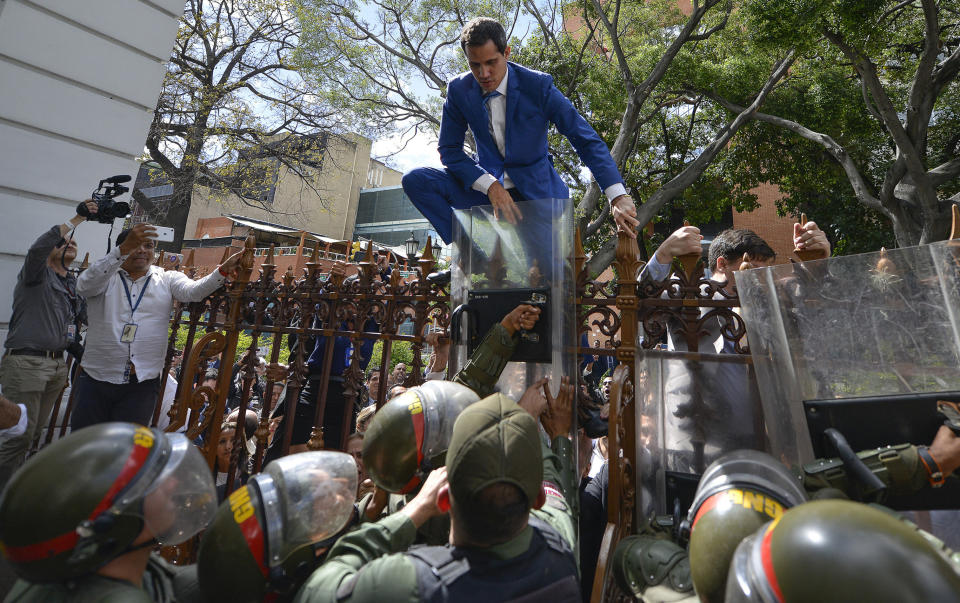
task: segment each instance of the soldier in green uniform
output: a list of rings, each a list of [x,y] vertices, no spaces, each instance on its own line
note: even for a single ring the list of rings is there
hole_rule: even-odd
[[[822,500],[807,503],[786,511],[781,517],[768,523],[743,541],[736,550],[727,579],[725,603],[837,603],[853,601],[868,601],[872,603],[960,603],[960,566],[954,553],[894,513],[877,507],[844,500]]]
[[[540,316],[540,309],[532,305],[520,304],[490,329],[481,344],[474,352],[465,366],[454,376],[453,381],[463,384],[473,390],[479,397],[483,398],[491,394],[504,368],[509,361],[520,339],[518,332],[522,330],[532,330]]]
[[[48,446],[31,458],[9,483],[0,502],[0,548],[19,579],[9,594],[6,601],[55,603],[66,601],[166,602],[176,600],[176,570],[151,552],[155,544],[176,545],[189,539],[207,525],[216,511],[216,494],[210,470],[200,452],[181,434],[164,432],[127,423],[104,423],[80,430]]]
[[[323,560],[323,555],[340,534],[356,522],[360,514],[354,503],[357,481],[357,469],[353,458],[345,453],[330,451],[314,451],[289,455],[269,463],[262,473],[252,477],[247,484],[237,490],[221,505],[213,522],[205,532],[199,548],[197,568],[200,588],[208,601],[230,601],[234,603],[289,600],[302,583]]]
[[[802,508],[806,498],[852,498],[856,500],[871,500],[877,493],[850,473],[839,458],[820,459],[790,471],[770,455],[756,451],[741,450],[728,453],[714,462],[701,479],[688,519],[691,529],[688,562],[686,552],[662,534],[646,534],[628,537],[620,542],[613,557],[613,573],[621,589],[645,601],[653,592],[650,587],[672,590],[677,597],[663,600],[680,600],[724,601],[729,586],[728,571],[738,545],[770,520],[776,521],[791,507]],[[960,466],[960,439],[950,426],[940,427],[930,447],[902,444],[860,451],[856,456],[877,480],[872,488],[881,485],[891,495],[904,495],[942,486]],[[826,513],[805,514],[804,529],[815,529],[818,521],[829,523],[832,506]],[[935,548],[943,544],[927,534]],[[840,507],[854,510],[866,507]],[[781,534],[799,530],[787,529]],[[853,529],[845,538],[852,538]],[[904,550],[917,548],[912,544]]]
[[[405,506],[413,497],[422,483],[422,479],[430,470],[443,465],[454,420],[465,407],[492,393],[503,369],[510,359],[519,340],[519,329],[532,329],[539,317],[540,309],[534,306],[522,304],[515,308],[490,330],[465,365],[449,382],[429,381],[391,400],[378,411],[364,436],[363,461],[373,481],[379,489],[390,493],[386,506],[388,514],[394,514]],[[447,542],[449,533],[449,518],[442,514],[419,527],[416,543],[437,545]],[[372,520],[382,509],[372,505],[368,507]]]
[[[580,597],[574,549],[576,545],[571,499],[576,495],[569,430],[571,426],[573,388],[565,381],[556,399],[548,398],[548,409],[540,419],[553,445],[545,447],[532,416],[503,394],[494,394],[466,408],[457,419],[446,458],[446,467],[431,472],[417,496],[396,514],[363,526],[341,538],[332,548],[324,565],[312,574],[294,600],[299,601],[492,601],[527,597],[531,600],[578,601]],[[430,518],[444,513],[448,507],[452,521],[449,545],[408,549],[413,542],[417,527]]]

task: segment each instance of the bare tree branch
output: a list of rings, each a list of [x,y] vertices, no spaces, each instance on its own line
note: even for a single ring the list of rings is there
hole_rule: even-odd
[[[791,50],[785,57],[776,63],[773,71],[751,104],[742,110],[725,128],[721,130],[711,143],[704,148],[694,161],[690,162],[685,169],[654,193],[639,209],[637,215],[640,224],[645,224],[651,220],[665,203],[673,199],[697,180],[719,151],[725,147],[736,132],[746,123],[752,119],[776,83],[785,75],[795,59],[795,51]]]
[[[823,146],[834,159],[842,166],[850,181],[858,198],[864,205],[883,212],[889,215],[888,211],[872,191],[872,187],[866,182],[857,166],[845,148],[828,135],[811,130],[791,120],[768,114],[757,112],[752,115],[755,120],[772,124],[793,132],[806,139]],[[712,94],[709,96],[728,110],[742,113],[746,108]]]

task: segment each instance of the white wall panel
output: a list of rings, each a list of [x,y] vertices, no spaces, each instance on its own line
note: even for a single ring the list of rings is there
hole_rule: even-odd
[[[156,8],[148,4],[134,0],[84,0],[80,3],[76,0],[34,0],[34,3],[72,20],[130,45],[163,61],[168,60],[177,27],[177,21],[169,18]],[[181,12],[184,6],[183,2],[175,2],[176,9],[169,12]]]
[[[142,152],[146,132],[152,118],[152,112],[126,103],[119,102],[90,91],[0,59],[0,117],[96,144],[132,155]],[[82,115],[84,119],[77,119],[76,115]]]
[[[77,203],[88,194],[98,182],[94,181],[85,191],[79,193],[76,201],[70,200],[41,199],[0,191],[0,207],[13,208],[17,221],[25,226],[29,224],[34,230],[17,233],[19,237],[0,237],[0,255],[20,256],[25,253],[31,243],[47,229],[56,224],[65,222],[74,217]],[[93,222],[84,222],[74,231],[79,250],[79,260],[85,252],[90,252],[91,258],[102,256],[106,251],[106,239],[110,226]],[[10,309],[0,307],[0,322],[4,322],[3,312]],[[114,238],[119,232],[119,226],[114,229]]]
[[[157,60],[130,51],[15,0],[7,0],[0,22],[0,53],[71,79],[136,102],[147,108],[155,107],[159,89],[166,66]]]
[[[4,283],[0,290],[0,320],[6,327],[12,312],[13,293],[17,280],[17,276],[22,266],[23,258],[12,257],[0,255],[0,283]],[[2,337],[6,337],[5,331]]]
[[[101,178],[119,174],[135,176],[138,166],[135,157],[140,155],[162,82],[167,58],[174,40],[184,0],[0,0],[0,214],[0,341],[5,338],[11,309],[13,290],[26,250],[42,231],[73,216],[77,201],[87,198]],[[84,222],[76,235],[81,252],[90,251],[94,261],[105,253],[108,226]]]
[[[87,195],[96,185],[100,179],[117,174],[129,174],[134,177],[139,167],[132,154],[126,158],[20,128],[0,123],[0,186],[65,199],[75,199],[81,195]]]
[[[183,12],[185,4],[184,0],[139,0],[142,2],[154,5],[166,10],[168,12],[179,16]]]

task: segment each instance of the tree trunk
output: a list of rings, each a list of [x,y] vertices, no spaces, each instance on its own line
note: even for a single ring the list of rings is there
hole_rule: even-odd
[[[176,180],[173,186],[173,192],[169,209],[165,218],[165,224],[174,228],[174,240],[169,246],[172,251],[180,252],[184,237],[193,238],[194,233],[185,233],[188,218],[191,207],[194,182],[194,176]]]

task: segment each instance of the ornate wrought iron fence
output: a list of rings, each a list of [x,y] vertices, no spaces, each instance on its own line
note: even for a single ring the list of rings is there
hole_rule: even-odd
[[[165,359],[165,375],[179,350],[184,358],[174,402],[168,412],[169,431],[182,430],[199,444],[212,469],[235,365],[239,361],[239,417],[245,417],[256,377],[257,351],[262,345],[270,348],[263,404],[254,434],[244,433],[244,420],[238,420],[227,478],[227,491],[233,487],[247,438],[256,437],[256,450],[250,462],[252,472],[260,472],[270,435],[268,422],[274,404],[282,404],[290,419],[310,373],[308,340],[321,335],[327,337],[320,377],[321,386],[308,449],[324,447],[323,421],[336,336],[347,338],[357,349],[361,340],[374,338],[383,342],[380,382],[385,384],[393,342],[410,341],[413,349],[412,369],[404,385],[411,386],[422,383],[424,327],[432,323],[445,330],[450,322],[449,290],[424,278],[436,267],[429,241],[415,268],[415,279],[404,279],[397,269],[385,280],[380,277],[370,246],[354,277],[319,272],[319,243],[299,276],[291,268],[278,276],[273,247],[267,251],[258,275],[253,274],[256,241],[251,236],[246,240],[238,278],[200,303],[175,304]],[[577,355],[614,356],[620,364],[616,367],[610,401],[610,504],[607,531],[594,587],[612,597],[616,587],[604,582],[606,558],[620,538],[633,530],[635,446],[634,363],[638,348],[653,349],[659,344],[669,321],[679,321],[694,340],[702,306],[714,315],[724,315],[736,326],[723,335],[737,341],[743,334],[743,323],[733,311],[737,298],[717,296],[717,286],[706,278],[697,258],[684,258],[683,268],[663,282],[638,281],[641,265],[636,240],[621,235],[617,250],[617,280],[606,282],[590,280],[585,270],[585,255],[577,235],[574,261],[577,274],[577,314],[581,334],[596,326],[611,348],[577,347]],[[364,379],[359,354],[352,354],[344,373],[343,403],[352,408],[361,392]],[[292,340],[287,371],[276,368],[285,339]],[[216,385],[202,385],[210,363],[220,363]],[[180,269],[193,278],[199,277],[192,251]],[[286,433],[279,434],[283,455],[289,450],[293,421],[287,421]],[[273,384],[285,380],[285,398],[273,402]],[[399,335],[399,325],[410,319],[414,324],[413,335]],[[344,442],[354,413],[346,412],[340,440]],[[163,381],[152,425],[158,424],[165,385]],[[377,332],[364,332],[363,327],[370,318],[379,325]],[[250,343],[239,348],[240,333],[249,333]],[[377,406],[383,405],[386,387],[380,388]],[[53,438],[53,418],[47,440]],[[69,423],[69,401],[64,426]]]

